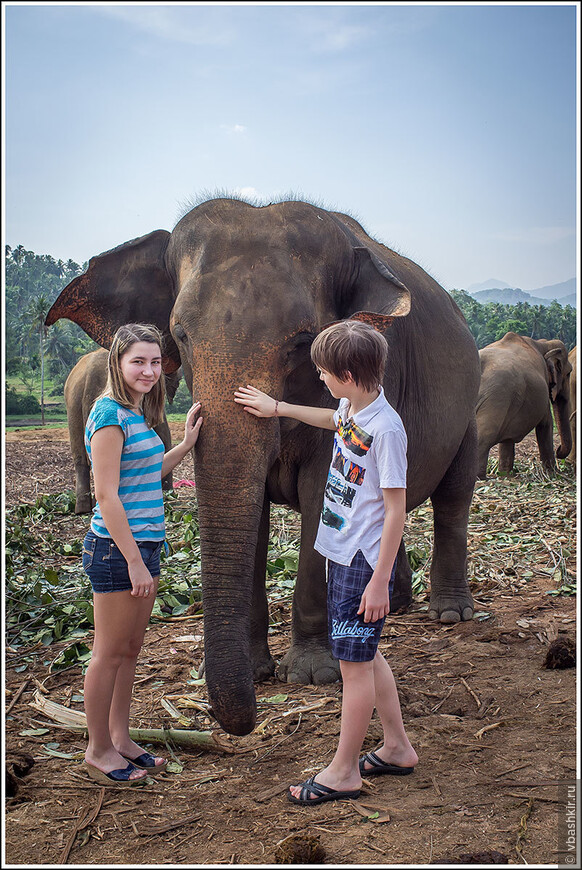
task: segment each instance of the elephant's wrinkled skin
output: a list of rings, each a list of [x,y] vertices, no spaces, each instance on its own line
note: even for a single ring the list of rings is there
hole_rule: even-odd
[[[204,422],[194,455],[201,537],[206,677],[213,710],[222,726],[231,733],[246,734],[254,727],[256,713],[253,680],[273,674],[274,666],[267,644],[268,617],[265,582],[270,502],[287,504],[302,512],[299,568],[293,604],[292,646],[280,664],[279,675],[295,682],[330,682],[340,675],[327,641],[324,560],[313,548],[334,434],[285,419],[258,420],[234,403],[234,390],[248,383],[287,401],[335,407],[309,359],[311,340],[325,325],[363,311],[395,316],[393,326],[380,317],[391,351],[384,385],[387,397],[402,416],[409,438],[408,510],[431,497],[434,508],[434,547],[431,574],[431,616],[449,623],[472,617],[472,599],[466,580],[466,540],[468,515],[476,474],[475,406],[479,382],[478,351],[461,313],[448,294],[417,265],[371,239],[354,219],[295,200],[258,208],[238,200],[221,199],[204,202],[184,216],[171,233],[159,230],[91,259],[88,270],[65,288],[47,316],[47,326],[63,316],[73,320],[105,347],[120,323],[140,318],[172,332],[165,362],[167,370],[182,364],[189,388],[202,403]],[[393,609],[411,603],[411,572],[401,543]]]
[[[556,470],[553,440],[552,406],[561,442],[556,452],[557,458],[564,459],[571,450],[571,435],[569,417],[570,379],[571,365],[565,345],[559,340],[535,340],[509,331],[503,338],[480,350],[481,379],[476,409],[479,451],[479,477],[485,480],[489,451],[495,444],[499,444],[499,474],[509,474],[513,471],[515,445],[535,428],[541,463],[550,475]]]
[[[66,405],[70,445],[75,471],[76,493],[75,514],[90,513],[94,504],[91,493],[90,476],[90,466],[84,443],[85,424],[91,408],[95,400],[105,387],[107,380],[107,363],[108,351],[102,348],[82,356],[68,376],[64,388],[64,396]],[[171,435],[166,418],[163,423],[154,428],[164,443],[166,453],[171,447]],[[162,487],[166,490],[172,490],[172,473],[162,480]],[[175,394],[175,386],[171,386]],[[169,378],[176,379],[175,375]]]

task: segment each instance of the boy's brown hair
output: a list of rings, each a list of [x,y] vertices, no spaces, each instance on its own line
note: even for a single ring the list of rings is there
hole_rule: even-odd
[[[322,331],[315,339],[311,347],[311,359],[316,367],[330,373],[344,382],[350,374],[357,385],[370,392],[382,384],[387,359],[388,347],[385,337],[371,326],[361,321],[348,319],[331,325]]]
[[[106,386],[102,394],[98,398],[109,396],[123,406],[130,408],[133,404],[133,399],[127,390],[119,363],[122,356],[137,342],[145,342],[159,345],[161,355],[163,351],[163,335],[155,325],[130,323],[120,327],[115,334],[109,351],[108,362],[108,377]],[[142,405],[143,415],[147,424],[150,428],[158,425],[163,422],[165,402],[165,380],[163,370],[159,379],[149,392],[143,396]]]

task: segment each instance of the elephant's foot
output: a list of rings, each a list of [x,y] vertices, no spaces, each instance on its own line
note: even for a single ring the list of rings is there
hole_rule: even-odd
[[[471,620],[473,616],[474,608],[472,596],[467,586],[462,586],[456,591],[451,589],[435,591],[431,591],[428,616],[434,620],[438,620],[442,623],[448,624]]]
[[[339,663],[333,656],[329,648],[319,644],[305,642],[307,643],[295,643],[282,659],[277,670],[277,676],[283,681],[294,683],[321,685],[336,682],[341,678]]]
[[[274,659],[269,654],[267,658],[263,657],[259,660],[252,656],[253,680],[256,682],[261,682],[266,680],[275,675],[276,664]]]
[[[76,499],[75,508],[75,514],[79,515],[91,513],[93,506],[93,502],[90,494],[85,494],[81,495],[77,495]]]

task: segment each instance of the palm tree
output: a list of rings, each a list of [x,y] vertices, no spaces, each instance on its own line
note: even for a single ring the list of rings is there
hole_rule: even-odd
[[[29,336],[37,332],[39,339],[39,351],[41,371],[41,425],[45,426],[44,385],[44,350],[45,320],[50,307],[50,303],[43,292],[40,295],[31,301],[25,313],[25,317],[28,325],[28,330]]]

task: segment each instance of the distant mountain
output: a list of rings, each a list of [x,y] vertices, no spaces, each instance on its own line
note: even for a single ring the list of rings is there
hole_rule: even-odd
[[[549,285],[527,292],[517,288],[511,288],[504,282],[497,282],[493,279],[480,285],[472,285],[467,291],[474,299],[482,304],[493,302],[508,305],[514,305],[521,302],[534,306],[539,305],[548,306],[554,300],[564,307],[568,305],[577,308],[576,278],[573,278],[555,285]],[[482,289],[472,289],[478,287]]]
[[[543,298],[560,300],[564,297],[568,296],[571,294],[576,295],[576,278],[572,278],[567,281],[552,285],[544,286],[531,291],[531,294]]]
[[[515,305],[520,302],[527,303],[531,305],[542,305],[546,306],[550,304],[552,300],[534,297],[530,294],[518,288],[506,288],[502,289],[496,288],[492,288],[470,293],[474,299],[482,304],[494,303],[498,303],[506,305]]]
[[[501,289],[510,288],[510,285],[503,281],[496,279],[490,279],[486,281],[478,284],[472,284],[467,288],[467,292],[471,295],[483,291],[491,289]]]

